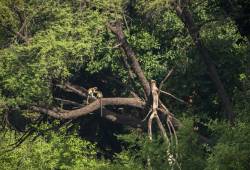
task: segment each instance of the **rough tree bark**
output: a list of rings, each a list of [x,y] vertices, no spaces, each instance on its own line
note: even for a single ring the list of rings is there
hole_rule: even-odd
[[[133,50],[129,45],[126,39],[123,31],[121,22],[115,22],[113,25],[109,24],[107,25],[110,30],[115,34],[122,49],[125,53],[128,59],[131,64],[132,69],[137,76],[143,88],[145,93],[148,99],[151,93],[150,91],[150,87],[149,83],[146,78],[143,72],[139,63]]]
[[[92,103],[81,108],[70,111],[62,112],[56,112],[45,108],[41,108],[34,106],[33,105],[32,110],[40,112],[39,111],[46,113],[51,116],[58,119],[73,119],[82,116],[86,115],[100,108],[101,106],[99,100],[97,100],[93,102]],[[144,108],[142,107],[146,104],[145,103],[137,98],[102,98],[102,106],[113,105],[113,106],[122,105],[130,106],[140,108]]]
[[[212,81],[217,89],[218,94],[221,99],[224,110],[226,113],[231,125],[233,125],[234,124],[235,114],[233,111],[231,103],[227,93],[221,80],[218,74],[217,70],[213,61],[210,57],[207,49],[204,45],[201,40],[199,31],[195,23],[191,13],[188,7],[188,0],[183,0],[185,1],[181,1],[181,5],[180,3],[173,2],[172,5],[174,8],[177,14],[183,22],[188,30],[190,35],[192,38],[198,50],[201,55],[200,55],[205,64],[206,64],[208,73]]]

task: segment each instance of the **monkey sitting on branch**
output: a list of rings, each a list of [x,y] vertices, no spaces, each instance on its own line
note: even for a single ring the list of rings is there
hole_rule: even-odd
[[[101,118],[103,114],[102,111],[102,101],[103,95],[101,91],[99,91],[97,87],[91,87],[93,88],[89,88],[87,92],[88,93],[87,96],[87,102],[85,103],[89,104],[94,101],[97,100],[101,101],[100,102],[101,112]]]

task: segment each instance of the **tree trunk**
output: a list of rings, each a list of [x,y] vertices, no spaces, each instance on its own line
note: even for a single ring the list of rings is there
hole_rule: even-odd
[[[217,89],[218,94],[221,99],[224,110],[226,113],[231,125],[233,125],[234,124],[235,114],[232,109],[232,106],[230,100],[224,87],[222,81],[221,81],[216,68],[212,60],[209,55],[208,51],[201,41],[199,31],[197,28],[196,24],[195,24],[190,11],[184,1],[184,7],[182,7],[178,4],[174,4],[174,7],[177,14],[181,19],[185,25],[189,32],[189,33],[193,40],[199,52],[201,57],[205,64],[206,64],[208,73],[212,81]]]

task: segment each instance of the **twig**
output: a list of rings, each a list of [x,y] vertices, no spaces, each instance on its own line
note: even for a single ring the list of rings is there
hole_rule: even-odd
[[[175,137],[176,145],[177,146],[178,145],[178,141],[175,129],[173,125],[171,120],[168,118],[171,116],[168,116],[167,120],[167,124],[169,124],[173,131],[174,137]]]
[[[150,110],[143,120],[141,121],[144,122],[145,121],[152,111],[152,109],[150,109]]]
[[[82,96],[86,97],[87,95],[86,96],[87,91],[88,90],[79,86],[73,85],[69,83],[66,83],[65,86],[67,88]]]
[[[154,117],[154,114],[151,114],[149,119],[148,122],[148,133],[150,141],[152,141],[152,121]]]
[[[173,68],[172,68],[161,82],[159,86],[158,96],[159,95],[160,95],[161,90],[165,81],[167,81],[167,80],[170,76],[174,70]]]
[[[168,115],[172,115],[173,117],[173,115],[169,110],[163,103],[160,99],[159,102],[160,106],[164,109],[167,114]],[[159,108],[157,109],[161,111],[161,108]]]
[[[166,122],[170,135],[171,142],[173,140],[172,137],[173,139],[172,135],[172,131],[170,126],[167,120],[167,124]]]
[[[155,116],[157,123],[157,124],[163,136],[169,145],[169,140],[167,134],[163,125],[160,120],[158,115]]]
[[[183,100],[179,98],[168,92],[166,92],[162,90],[159,91],[162,92],[162,93],[171,97],[182,103],[186,104],[187,103]]]
[[[64,90],[65,91],[74,93],[78,94],[78,95],[83,97],[87,97],[87,89],[79,87],[75,85],[71,85],[70,83],[66,83],[65,85],[57,84],[56,86]]]
[[[117,48],[121,46],[121,43],[120,43],[112,47],[110,48],[113,49]]]
[[[53,98],[56,100],[63,102],[64,104],[68,104],[80,107],[83,105],[76,102],[69,100],[58,98]]]

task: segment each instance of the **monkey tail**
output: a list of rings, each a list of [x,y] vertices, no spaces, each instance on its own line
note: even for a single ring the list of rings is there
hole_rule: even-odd
[[[101,112],[101,118],[103,116],[103,112],[102,103],[102,98],[100,98],[100,102]]]

